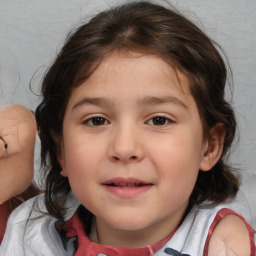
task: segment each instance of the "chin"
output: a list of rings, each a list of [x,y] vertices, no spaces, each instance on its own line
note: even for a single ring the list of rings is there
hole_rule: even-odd
[[[113,219],[108,221],[108,222],[113,228],[124,231],[137,231],[142,230],[147,227],[149,226],[149,224],[146,217],[139,217],[138,219],[138,216],[126,215],[128,216],[124,216]]]

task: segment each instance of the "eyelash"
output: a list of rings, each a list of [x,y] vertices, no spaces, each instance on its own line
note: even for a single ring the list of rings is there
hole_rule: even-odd
[[[97,117],[92,117],[84,121],[83,124],[85,124],[91,126],[101,126],[106,124],[106,122],[109,124],[109,120],[108,122],[107,119],[104,118],[99,116],[95,116]],[[99,123],[99,124],[92,123],[95,121],[95,122],[104,121],[104,124]]]
[[[171,121],[171,119],[164,116],[158,115],[159,116],[155,116],[149,119],[147,122],[148,124],[151,121],[152,122],[151,125],[158,126],[162,126],[172,123],[174,123],[172,119]],[[154,121],[164,121],[163,123],[161,122],[158,124],[154,123]]]
[[[159,116],[155,116],[146,121],[146,123],[155,126],[162,126],[166,125],[170,123],[175,123],[171,119],[164,116],[158,115]],[[102,126],[110,123],[108,120],[102,117],[98,116],[99,117],[95,116],[97,117],[92,117],[84,121],[83,124],[85,124],[93,127],[98,126]],[[157,123],[158,121],[158,125]]]

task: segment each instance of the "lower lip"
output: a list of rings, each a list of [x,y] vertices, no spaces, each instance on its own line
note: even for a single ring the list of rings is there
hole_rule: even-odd
[[[125,198],[132,198],[137,196],[143,193],[144,193],[149,190],[152,186],[153,185],[148,185],[137,187],[126,187],[110,186],[104,185],[104,186],[107,190],[108,191],[118,197]]]

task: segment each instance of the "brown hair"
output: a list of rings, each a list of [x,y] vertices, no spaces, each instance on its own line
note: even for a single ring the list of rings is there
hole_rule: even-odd
[[[220,122],[224,125],[226,132],[223,155],[211,171],[205,172],[199,171],[197,182],[190,198],[190,204],[197,204],[207,199],[215,203],[219,203],[234,195],[238,188],[238,181],[231,171],[230,167],[225,164],[225,156],[234,138],[236,127],[236,120],[231,106],[224,98],[224,90],[227,77],[227,70],[225,64],[214,43],[195,25],[177,11],[146,1],[140,1],[121,5],[109,10],[100,13],[70,34],[56,59],[47,72],[42,83],[42,90],[43,100],[35,112],[42,144],[42,164],[47,172],[45,204],[50,214],[57,218],[62,218],[66,197],[70,189],[69,180],[60,175],[61,168],[57,160],[58,148],[51,135],[52,132],[61,138],[64,113],[72,89],[88,78],[106,56],[114,51],[134,51],[149,54],[155,54],[162,58],[175,68],[179,69],[187,75],[190,81],[190,90],[197,104],[203,124],[205,134],[207,134],[210,128]]]

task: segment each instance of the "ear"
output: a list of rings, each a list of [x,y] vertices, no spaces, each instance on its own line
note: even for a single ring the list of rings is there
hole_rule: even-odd
[[[208,137],[206,141],[204,153],[200,164],[200,170],[203,171],[207,171],[209,170],[217,163],[221,156],[223,151],[223,147],[225,136],[225,129],[223,123],[219,123],[210,129]]]
[[[68,177],[68,175],[66,169],[64,169],[59,173],[64,177]]]
[[[64,177],[68,177],[67,169],[66,168],[66,164],[65,160],[64,153],[60,153],[62,154],[58,155],[58,159],[57,159],[62,169],[63,170],[59,173]]]
[[[68,177],[66,169],[66,167],[64,153],[63,143],[60,137],[55,131],[51,130],[50,132],[51,136],[55,143],[57,150],[57,158],[58,162],[60,165],[62,169],[63,170],[59,173],[64,177]]]

